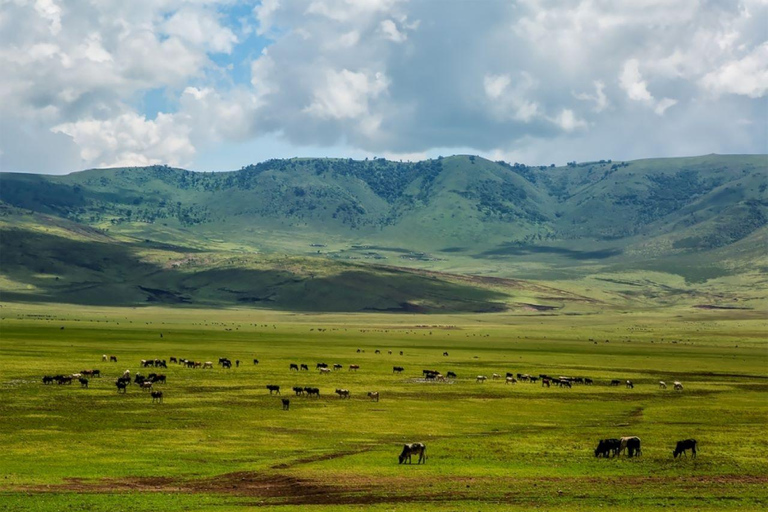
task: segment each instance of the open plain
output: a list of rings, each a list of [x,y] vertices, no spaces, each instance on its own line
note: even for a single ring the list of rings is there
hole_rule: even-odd
[[[768,405],[768,358],[765,316],[756,311],[682,308],[658,312],[567,315],[534,313],[467,315],[365,314],[300,314],[247,309],[119,308],[4,303],[0,309],[0,441],[4,449],[0,464],[0,510],[180,511],[210,509],[226,511],[258,506],[268,510],[644,510],[672,507],[676,510],[759,510],[768,505],[768,458],[764,444]],[[168,382],[154,385],[165,393],[163,403],[156,403],[135,384],[119,395],[114,380],[127,369],[134,373],[163,372]],[[640,436],[642,456],[598,459],[592,454],[600,438]],[[544,388],[540,382],[505,384],[505,372],[593,378],[594,384]],[[90,379],[89,386],[42,384],[42,376],[75,373],[98,368],[103,377]],[[167,369],[140,368],[140,360],[173,357],[213,362],[213,369],[188,368],[170,362]],[[399,465],[397,457],[405,441],[426,443],[426,464]],[[672,458],[676,440],[697,438],[698,458]],[[458,375],[440,383],[423,380],[423,368]],[[293,395],[292,386],[318,386],[320,398]],[[316,363],[343,364],[343,369],[321,375]],[[219,356],[241,361],[228,370],[217,364]],[[267,384],[281,385],[281,397],[268,393]],[[350,389],[350,400],[339,399],[334,389]],[[289,371],[290,363],[307,364],[309,371]],[[367,398],[368,391],[379,391],[379,403]],[[290,398],[290,410],[282,410],[280,398]],[[102,362],[102,355],[116,355],[118,362]],[[674,380],[684,383],[683,391],[672,390]]]

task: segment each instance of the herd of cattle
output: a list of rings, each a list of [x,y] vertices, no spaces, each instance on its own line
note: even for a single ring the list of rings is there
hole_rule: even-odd
[[[552,376],[545,374],[536,375],[507,372],[503,375],[498,373],[491,374],[491,380],[504,380],[505,384],[514,384],[520,382],[536,383],[540,381],[543,387],[572,388],[574,384],[594,385],[593,379],[585,377]],[[129,385],[136,384],[141,390],[149,392],[153,403],[163,403],[163,391],[154,389],[154,385],[167,382],[166,375],[152,372],[145,376],[137,372],[132,379],[130,370],[126,370],[114,381],[118,393],[125,393]],[[595,457],[617,457],[624,453],[631,458],[642,454],[640,438],[634,436],[617,438],[601,439],[594,451]],[[97,369],[89,369],[67,375],[47,375],[42,378],[43,384],[71,385],[74,380],[78,381],[83,388],[88,388],[89,378],[101,378],[101,371]],[[413,454],[418,456],[417,464],[426,463],[426,446],[422,443],[406,443],[398,459],[400,464],[411,463]],[[432,369],[423,369],[422,374],[424,381],[445,382],[449,379],[458,379],[457,374],[450,370],[443,375],[440,371]],[[694,458],[697,454],[697,442],[694,438],[678,441],[673,452],[673,458],[683,455],[687,457],[687,450],[691,451]],[[213,369],[213,361],[197,361],[179,357],[170,357],[168,361],[187,368]],[[293,386],[292,390],[296,396],[320,397],[320,388]],[[168,368],[166,359],[141,359],[140,364],[141,368]],[[343,369],[343,365],[337,363],[332,365],[321,362],[315,365],[315,369],[322,375]],[[309,365],[302,363],[289,363],[289,371],[309,371]],[[229,358],[220,357],[217,364],[224,369],[231,369],[234,363]],[[350,390],[336,388],[334,393],[342,399],[348,399],[352,396]],[[280,395],[281,386],[269,383],[266,387],[270,394]],[[381,394],[377,391],[369,391],[366,396],[377,403]],[[117,356],[104,354],[101,361],[118,363]],[[290,410],[290,399],[281,398],[283,410]],[[406,370],[401,366],[393,366],[393,374],[400,374]],[[477,375],[475,381],[481,383],[488,380],[487,375]],[[683,391],[683,384],[676,380],[673,384],[675,390]],[[608,386],[620,386],[623,380],[612,379]],[[356,364],[349,364],[348,371],[358,371],[361,367]],[[627,389],[634,389],[633,381],[625,380],[624,384]],[[659,389],[668,389],[665,381],[659,381]],[[240,366],[241,360],[234,360],[235,368]],[[253,359],[253,365],[259,364],[259,359]],[[357,348],[357,353],[366,352]],[[380,354],[380,350],[374,352]]]

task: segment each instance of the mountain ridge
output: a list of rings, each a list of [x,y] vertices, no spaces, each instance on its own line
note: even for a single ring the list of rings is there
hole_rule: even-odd
[[[71,224],[63,238],[80,236],[72,226],[83,226],[107,235],[112,243],[129,244],[143,243],[201,251],[234,254],[286,255],[441,272],[446,274],[481,275],[540,280],[585,279],[602,272],[663,272],[695,283],[758,271],[768,265],[762,252],[768,228],[768,157],[764,155],[722,155],[620,162],[605,160],[552,167],[493,162],[474,155],[460,155],[411,163],[379,159],[369,160],[300,158],[268,161],[221,173],[198,172],[164,166],[83,170],[63,176],[0,173],[0,229],[48,229],[60,219]]]

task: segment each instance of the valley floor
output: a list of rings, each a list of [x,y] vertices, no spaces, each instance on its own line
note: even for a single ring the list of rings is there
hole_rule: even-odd
[[[672,507],[676,510],[764,510],[768,505],[768,454],[764,448],[768,410],[768,324],[763,313],[752,310],[703,310],[686,307],[658,313],[570,315],[496,313],[468,315],[366,314],[302,314],[245,309],[109,308],[0,303],[0,511],[236,511],[257,506],[269,510],[473,510],[630,511]],[[162,405],[134,386],[118,395],[113,381],[127,369],[145,374],[155,371],[167,374]],[[595,384],[562,389],[523,382],[508,384],[490,377],[508,372],[590,377]],[[642,457],[599,459],[592,454],[599,439],[632,435],[642,438]],[[89,387],[42,384],[42,375],[66,374],[97,368],[104,377],[90,379]],[[214,362],[212,370],[192,369],[169,363],[168,369],[139,368],[139,360],[172,357]],[[403,442],[424,441],[428,457],[425,465],[397,465]],[[672,459],[675,440],[697,438],[699,458]],[[444,383],[423,381],[422,368],[458,374]],[[320,387],[320,398],[293,396],[292,386]],[[315,368],[317,362],[344,364],[344,369],[321,375]],[[215,364],[224,355],[242,363],[228,371]],[[633,381],[634,389],[607,385],[614,379]],[[267,384],[281,385],[282,397],[269,395]],[[350,389],[351,398],[343,401],[333,391],[338,388]],[[309,371],[289,371],[290,363],[307,363]],[[379,390],[382,400],[372,403],[366,392]],[[102,354],[117,356],[118,363],[102,362]],[[280,398],[290,398],[290,411],[282,410]],[[674,380],[683,382],[683,391],[672,390]]]

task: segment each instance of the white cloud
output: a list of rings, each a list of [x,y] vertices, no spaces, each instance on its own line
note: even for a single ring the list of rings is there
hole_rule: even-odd
[[[648,156],[680,151],[764,151],[768,58],[765,40],[768,6],[766,0],[632,0],[520,0],[505,2],[417,2],[402,0],[263,0],[243,16],[239,0],[54,0],[0,1],[0,167],[18,170],[65,169],[86,155],[84,165],[145,159],[184,162],[218,145],[271,136],[300,148],[347,147],[356,154],[431,155],[431,151],[497,152],[544,160],[571,151],[576,159],[617,149],[610,157]],[[39,141],[62,157],[58,158],[22,147]],[[143,115],[144,95],[152,90],[152,114]],[[619,128],[630,125],[637,129],[628,141]],[[674,133],[687,133],[686,140],[673,145]],[[176,134],[183,143],[158,143]],[[456,38],[457,27],[473,27]],[[167,101],[156,105],[158,90]],[[90,129],[104,130],[104,140]],[[269,47],[243,47],[255,42]]]
[[[171,115],[159,114],[155,120],[150,120],[131,112],[106,120],[86,119],[54,126],[52,132],[69,135],[79,147],[82,160],[90,165],[105,167],[138,166],[165,163],[173,165],[188,164],[195,152],[186,132],[175,123]]]
[[[677,99],[665,98],[657,101],[647,88],[647,83],[643,78],[639,69],[639,63],[637,59],[631,59],[625,62],[620,78],[620,85],[625,91],[629,99],[644,103],[650,107],[657,115],[662,116],[666,110],[677,103]]]
[[[594,81],[595,94],[582,93],[574,94],[574,98],[584,101],[590,101],[595,103],[593,110],[598,113],[600,113],[608,107],[608,99],[604,91],[605,89],[605,84],[599,80]]]
[[[172,15],[165,23],[163,28],[166,34],[177,37],[194,45],[215,52],[230,53],[237,42],[237,37],[229,28],[221,26],[215,13],[206,10],[195,8],[183,8]]]
[[[583,119],[579,119],[571,109],[563,109],[557,117],[553,119],[553,122],[559,126],[563,130],[567,132],[572,132],[578,129],[587,128],[587,123]]]
[[[384,36],[391,41],[398,43],[401,43],[407,40],[407,35],[399,30],[395,22],[390,19],[385,19],[380,24],[380,29]]]
[[[306,112],[319,117],[341,119],[358,117],[368,113],[369,100],[376,98],[388,88],[388,78],[383,74],[378,72],[374,74],[367,72],[354,72],[344,69],[338,72],[331,70],[327,71],[325,84],[315,91],[313,102],[307,107]]]
[[[752,52],[740,59],[727,62],[718,69],[710,72],[702,78],[701,83],[705,88],[718,95],[723,94],[731,94],[742,95],[752,98],[760,98],[768,92],[768,42],[756,47]]]

